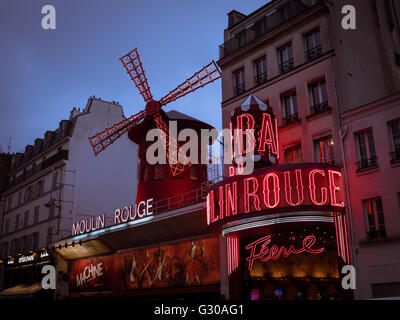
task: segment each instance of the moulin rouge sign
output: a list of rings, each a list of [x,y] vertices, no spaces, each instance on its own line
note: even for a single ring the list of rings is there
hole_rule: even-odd
[[[256,214],[262,215],[286,211],[311,210],[318,211],[322,210],[339,211],[344,209],[344,198],[342,180],[340,167],[319,163],[303,163],[283,165],[276,165],[279,158],[279,149],[277,123],[271,108],[266,106],[262,101],[254,96],[249,96],[243,104],[232,112],[231,130],[235,129],[240,134],[232,135],[232,144],[239,146],[235,149],[242,154],[253,151],[261,163],[254,165],[258,169],[247,175],[235,175],[235,170],[230,170],[231,177],[216,184],[210,188],[207,197],[207,225],[241,219]]]
[[[338,167],[329,165],[312,163],[301,163],[303,164],[284,165],[269,167],[254,171],[251,176],[235,176],[211,187],[207,196],[207,221],[208,225],[223,221],[243,218],[255,213],[265,214],[274,213],[287,209],[323,210],[340,211],[344,206],[344,199],[341,173]]]
[[[133,207],[132,205],[126,206],[120,209],[117,209],[114,211],[112,225],[116,225],[134,221],[153,215],[153,198],[152,198],[145,201],[141,201]],[[96,216],[73,223],[72,228],[72,236],[80,235],[102,229],[111,225],[106,225],[106,214]]]

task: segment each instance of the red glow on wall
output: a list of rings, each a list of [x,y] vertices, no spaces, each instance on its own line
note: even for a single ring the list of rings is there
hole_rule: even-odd
[[[336,234],[338,252],[338,256],[342,257],[343,261],[348,264],[350,264],[349,243],[348,244],[347,227],[346,218],[344,215],[337,212],[334,212],[334,218]]]
[[[251,243],[244,248],[250,251],[250,255],[245,259],[249,262],[248,269],[252,270],[254,263],[254,261],[258,259],[263,262],[271,260],[277,260],[282,256],[286,258],[292,254],[298,254],[306,252],[313,254],[317,254],[321,253],[326,249],[323,247],[316,249],[312,248],[316,241],[316,237],[313,235],[309,235],[304,238],[302,242],[302,247],[295,249],[293,244],[290,245],[289,248],[282,246],[280,248],[276,245],[268,246],[271,242],[271,235],[267,235]]]

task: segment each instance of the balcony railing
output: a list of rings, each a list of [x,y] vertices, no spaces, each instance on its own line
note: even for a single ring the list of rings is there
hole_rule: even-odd
[[[395,151],[390,153],[391,161],[391,163],[400,162],[400,148],[398,145],[396,148],[395,146]]]
[[[294,65],[293,58],[282,62],[279,64],[279,68],[281,72],[281,73],[285,73],[293,69],[294,67]]]
[[[295,122],[299,120],[298,117],[298,113],[293,113],[295,114],[287,115],[284,119],[285,124],[289,124]]]
[[[265,17],[265,22],[257,26],[257,28],[251,27],[244,30],[235,37],[223,43],[220,47],[220,59],[224,58],[262,36],[299,15],[308,10],[315,5],[323,1],[321,0],[289,0],[286,4],[279,8],[272,14]]]
[[[267,82],[268,78],[267,77],[267,72],[265,72],[260,74],[259,74],[255,76],[255,83],[256,85],[260,85],[266,82]]]
[[[37,173],[45,169],[55,163],[61,160],[68,160],[68,150],[62,150],[57,153],[51,157],[43,161],[40,166],[37,166],[29,170],[28,170],[21,175],[10,181],[5,189],[9,189],[31,177]]]
[[[307,49],[305,53],[307,60],[312,60],[322,55],[322,47],[323,46],[319,45],[313,48]]]
[[[372,155],[368,158],[364,158],[357,162],[356,161],[357,168],[357,172],[366,170],[379,167],[378,166],[377,160],[377,156],[376,155]]]
[[[327,101],[325,101],[313,106],[311,106],[310,111],[310,115],[314,115],[331,109],[331,107],[329,106]]]
[[[245,83],[241,83],[243,84],[240,84],[234,87],[234,96],[236,96],[242,94],[245,90]]]
[[[386,238],[386,232],[384,224],[383,226],[379,226],[379,228],[377,229],[371,229],[368,231],[367,232],[367,236],[369,240],[371,240],[381,238]]]

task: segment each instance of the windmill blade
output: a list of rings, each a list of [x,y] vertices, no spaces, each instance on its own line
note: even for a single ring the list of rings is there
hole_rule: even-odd
[[[164,97],[160,101],[161,105],[165,105],[181,97],[202,87],[209,83],[213,82],[221,77],[220,71],[214,60],[213,61],[184,82],[175,89],[171,91]]]
[[[133,127],[141,123],[146,116],[146,111],[142,111],[116,124],[89,138],[92,147],[95,155],[96,156],[102,151],[110,145],[121,136],[127,132]]]
[[[137,48],[136,48],[130,52],[122,57],[120,59],[128,73],[138,89],[140,93],[143,97],[146,103],[153,100],[149,85],[148,84],[146,76],[141,63]]]
[[[178,155],[182,152],[175,138],[169,136],[169,130],[168,126],[162,117],[160,113],[156,113],[153,117],[155,121],[157,127],[161,132],[161,138],[163,141],[166,148],[166,154],[169,165],[173,176],[175,176],[183,172],[187,168],[191,165],[188,158],[183,154],[181,154],[181,159],[183,156],[184,163],[180,162]],[[169,154],[169,152],[171,148],[174,151]]]

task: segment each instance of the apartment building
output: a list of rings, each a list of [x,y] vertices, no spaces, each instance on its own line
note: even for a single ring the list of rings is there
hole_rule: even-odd
[[[55,131],[46,131],[43,138],[36,139],[33,145],[27,145],[24,153],[16,153],[13,158],[6,188],[2,195],[5,203],[1,228],[1,256],[5,270],[3,287],[9,287],[16,284],[37,282],[40,271],[35,267],[42,262],[53,257],[48,249],[50,243],[71,235],[71,228],[74,221],[110,211],[120,206],[135,201],[136,193],[136,183],[131,183],[137,179],[137,146],[124,136],[116,142],[112,151],[107,150],[97,157],[93,153],[88,137],[124,119],[122,106],[114,102],[108,102],[94,96],[89,98],[84,110],[74,108],[71,112],[68,120],[62,120]],[[27,275],[18,267],[34,262]]]
[[[335,164],[341,167],[346,188],[347,200],[345,204],[352,264],[357,268],[357,289],[353,292],[356,299],[400,296],[400,262],[398,237],[400,230],[400,210],[399,193],[400,187],[398,126],[400,114],[399,101],[400,81],[399,46],[399,4],[394,1],[332,1],[275,0],[247,15],[234,10],[228,13],[228,27],[224,32],[224,42],[220,47],[220,59],[218,63],[222,71],[222,114],[223,128],[229,128],[232,112],[252,93],[272,109],[278,120],[280,164],[306,162]],[[343,5],[351,5],[356,9],[357,21],[356,30],[344,30],[341,26]],[[228,168],[223,172],[228,176]]]

